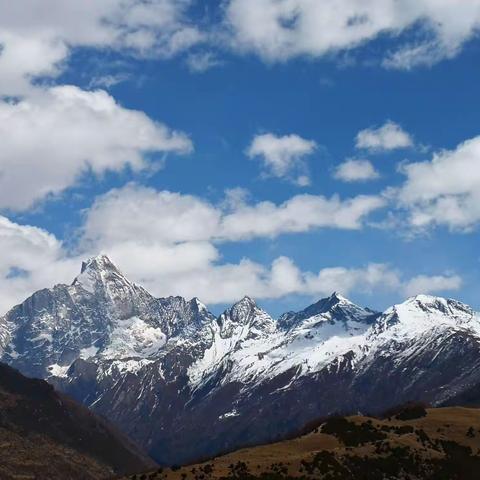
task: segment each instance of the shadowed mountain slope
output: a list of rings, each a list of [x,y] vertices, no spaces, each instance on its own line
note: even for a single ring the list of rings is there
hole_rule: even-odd
[[[114,428],[84,407],[55,391],[53,387],[43,380],[26,378],[17,371],[0,363],[0,479],[16,478],[49,479],[79,479],[92,480],[108,478],[115,474],[127,473],[153,467],[154,463],[145,456]]]

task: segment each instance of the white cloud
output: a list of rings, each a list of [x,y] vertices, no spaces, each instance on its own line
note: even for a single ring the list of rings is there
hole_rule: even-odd
[[[186,64],[189,70],[194,73],[203,73],[212,68],[222,65],[222,63],[213,52],[208,51],[204,52],[201,52],[189,54],[186,59]]]
[[[348,159],[337,167],[334,173],[334,178],[347,182],[359,182],[376,179],[380,176],[370,161],[359,159]]]
[[[129,240],[134,232],[145,242],[171,243],[212,241],[219,242],[244,240],[261,237],[271,238],[282,234],[306,232],[321,228],[356,229],[361,228],[368,215],[385,205],[383,198],[372,196],[358,196],[344,201],[336,196],[329,199],[321,196],[309,195],[297,195],[280,204],[265,201],[253,204],[246,203],[244,191],[239,198],[238,193],[232,198],[230,194],[226,203],[217,207],[196,196],[156,190],[131,184],[121,189],[115,189],[103,196],[99,197],[88,212],[83,230],[83,240],[91,244],[107,248],[114,243]]]
[[[457,275],[449,275],[445,276],[441,275],[433,276],[419,275],[408,281],[404,287],[404,290],[407,296],[415,296],[419,294],[425,294],[459,290],[462,285],[462,278]]]
[[[120,171],[126,168],[137,170],[153,167],[148,158],[150,153],[186,153],[192,150],[192,143],[184,133],[173,131],[161,123],[153,121],[142,112],[125,109],[104,91],[84,91],[75,86],[48,87],[45,82],[39,85],[39,77],[47,77],[49,81],[64,71],[71,50],[77,47],[108,48],[138,55],[170,56],[203,40],[203,34],[187,22],[186,13],[191,0],[101,0],[97,1],[29,0],[20,3],[0,0],[0,136],[0,209],[24,210],[30,207],[37,201],[56,194],[75,184],[83,174],[91,172],[98,177],[108,171]],[[126,78],[107,74],[102,77],[92,79],[89,86],[100,85],[109,86]],[[156,162],[155,169],[162,165]]]
[[[414,145],[413,140],[411,136],[401,128],[401,126],[391,121],[387,121],[384,125],[378,128],[369,128],[361,131],[357,134],[356,141],[356,148],[361,149],[365,149],[374,152],[380,152],[411,147]]]
[[[210,23],[201,29],[190,15],[190,9],[195,3],[191,0],[88,0],[80,1],[50,0],[0,0],[0,43],[2,50],[0,57],[0,95],[22,95],[31,90],[32,78],[43,76],[55,77],[62,71],[72,49],[79,47],[103,49],[107,48],[134,55],[150,55],[167,58],[201,44],[208,44],[217,49],[220,42],[227,42],[239,51],[252,51],[269,61],[284,61],[297,56],[321,57],[353,49],[385,34],[397,39],[402,32],[407,38],[397,49],[387,53],[382,63],[387,67],[408,69],[420,64],[429,65],[457,54],[466,42],[477,34],[480,21],[480,0],[457,1],[451,0],[338,0],[227,0],[222,23]],[[212,65],[212,58],[203,53],[203,58],[192,56],[188,62],[202,69]]]
[[[204,40],[204,34],[191,24],[186,17],[186,12],[191,3],[189,0],[101,0],[68,1],[60,0],[25,0],[21,2],[13,2],[9,0],[0,0],[0,43],[2,47],[0,57],[0,95],[21,95],[31,91],[31,79],[38,76],[57,76],[71,49],[77,47],[111,48],[124,52],[143,55],[171,56]]]
[[[237,263],[225,263],[218,261],[212,261],[201,255],[195,257],[192,247],[197,245],[189,243],[167,249],[142,245],[138,243],[124,249],[120,244],[108,254],[129,277],[140,283],[157,296],[180,295],[189,298],[196,296],[208,304],[229,303],[248,295],[258,299],[273,299],[294,294],[308,295],[313,297],[330,295],[334,291],[339,291],[345,294],[355,292],[371,293],[376,290],[389,291],[398,289],[401,284],[398,274],[386,265],[370,264],[363,268],[353,269],[342,267],[327,268],[314,272],[302,272],[290,258],[282,256],[277,258],[269,265],[263,265],[245,258]]]
[[[407,42],[388,55],[384,62],[387,67],[408,68],[420,64],[430,64],[453,56],[459,52],[464,44],[477,33],[480,22],[480,0],[461,1],[453,0],[371,0],[360,2],[356,0],[238,0],[229,0],[226,12],[226,24],[232,35],[234,47],[241,51],[255,52],[267,61],[283,61],[299,56],[319,57],[350,50],[384,35],[396,37],[405,31]],[[410,32],[414,38],[419,29],[423,34],[420,41],[412,45]]]
[[[145,168],[148,164],[144,155],[150,152],[165,152],[187,153],[193,148],[191,142],[185,134],[172,131],[162,124],[153,121],[141,112],[125,109],[104,91],[87,92],[72,86],[63,86],[49,89],[15,103],[0,100],[0,208],[25,209],[50,194],[55,194],[74,184],[82,173],[90,171],[99,176],[107,171],[119,171],[128,166],[134,170]]]
[[[128,275],[145,285],[157,295],[181,294],[187,296],[200,296],[204,301],[216,303],[233,301],[248,293],[258,298],[275,298],[292,293],[322,294],[328,292],[332,285],[341,286],[343,291],[359,285],[360,273],[355,276],[358,280],[347,282],[348,271],[325,270],[319,279],[317,274],[301,272],[288,258],[280,257],[269,267],[244,259],[235,264],[221,262],[219,244],[263,237],[274,237],[282,234],[305,232],[319,228],[360,228],[367,214],[383,205],[383,201],[374,197],[359,197],[343,201],[336,197],[330,199],[307,195],[298,195],[279,205],[269,202],[248,204],[246,192],[238,189],[229,192],[226,201],[216,206],[198,197],[132,185],[114,190],[99,198],[86,214],[84,227],[81,232],[81,250],[93,254],[101,251],[111,256]]]
[[[70,281],[78,268],[78,262],[67,259],[61,243],[51,234],[41,229],[35,227],[16,224],[5,217],[0,216],[0,250],[8,253],[1,256],[0,261],[0,315],[35,291],[58,282]]]
[[[294,294],[308,295],[314,297],[330,295],[334,291],[339,291],[347,295],[354,291],[359,292],[370,293],[374,290],[391,290],[397,288],[399,284],[398,276],[385,265],[369,264],[365,268],[353,269],[339,267],[322,269],[317,272],[302,272],[290,258],[281,256],[275,259],[270,266],[261,265],[246,259],[237,264],[229,264],[213,265],[205,271],[194,272],[184,276],[173,277],[173,283],[160,280],[164,286],[159,287],[158,283],[152,284],[152,288],[160,288],[170,292],[180,292],[187,297],[198,296],[207,303],[226,303],[235,301],[247,294],[258,299],[273,299]]]
[[[270,133],[255,136],[246,152],[249,158],[260,157],[267,173],[267,174],[281,178],[288,178],[292,180],[300,186],[305,186],[309,184],[309,179],[307,166],[304,159],[316,151],[317,145],[315,141],[305,139],[295,134],[279,136]]]
[[[387,265],[370,263],[362,267],[352,268],[341,266],[323,268],[316,272],[300,270],[293,260],[284,256],[277,257],[270,265],[263,265],[245,258],[237,263],[224,262],[207,228],[201,226],[196,213],[214,229],[219,227],[214,213],[201,202],[196,206],[194,197],[162,193],[157,200],[159,211],[155,217],[154,196],[148,197],[148,192],[139,192],[140,196],[147,194],[138,204],[139,210],[130,209],[124,213],[126,218],[137,214],[138,222],[122,221],[120,209],[129,205],[111,197],[103,200],[111,205],[99,205],[87,214],[84,238],[74,255],[69,254],[65,246],[51,234],[41,229],[14,223],[4,217],[0,217],[0,249],[9,253],[0,259],[0,311],[5,311],[35,291],[59,283],[70,283],[80,268],[81,260],[101,252],[108,254],[127,275],[157,296],[182,295],[188,298],[195,296],[210,304],[232,302],[247,294],[259,299],[271,299],[293,294],[300,294],[315,297],[328,295],[335,290],[344,293],[361,292],[369,294],[385,291],[429,292],[459,289],[461,280],[458,276],[418,277],[404,281],[399,272]],[[169,217],[179,215],[185,227],[185,231],[167,232],[173,225]],[[116,218],[109,222],[101,223],[101,208],[106,221],[108,213]],[[188,211],[190,206],[194,211],[190,217]],[[140,225],[144,226],[143,230],[137,230]]]
[[[420,162],[408,164],[403,167],[403,172],[407,177],[405,182],[397,193],[400,205],[410,210],[410,224],[415,227],[426,227],[430,225],[444,225],[454,229],[471,229],[480,222],[480,135],[458,145],[456,149],[441,151],[434,154],[431,161]]]
[[[406,45],[388,55],[382,62],[383,66],[390,69],[409,70],[419,66],[425,66],[429,67],[439,62],[444,59],[450,59],[457,55],[460,50],[461,44],[452,44],[448,45],[432,41],[433,42],[414,43]]]
[[[342,267],[335,267],[322,269],[317,274],[307,273],[305,276],[305,289],[313,294],[328,294],[328,292],[337,291],[347,294],[354,290],[366,293],[371,293],[375,290],[395,290],[401,285],[401,281],[398,272],[391,269],[388,265],[382,264],[370,264],[364,268],[353,269]]]
[[[373,196],[359,196],[346,200],[341,200],[338,196],[334,196],[329,199],[322,196],[308,195],[297,195],[279,205],[266,201],[251,205],[242,205],[224,216],[219,234],[220,238],[231,239],[250,239],[256,237],[274,237],[284,233],[304,232],[320,228],[357,229],[361,228],[367,216],[374,211],[383,207],[385,203],[381,197]]]
[[[153,242],[165,244],[208,241],[217,236],[220,229],[222,211],[206,201],[192,195],[184,195],[167,191],[159,191],[149,188],[131,184],[119,189],[115,189],[98,198],[88,212],[85,221],[83,232],[83,240],[104,248],[108,248],[116,242],[129,241],[132,237],[133,231],[144,242]]]
[[[114,190],[99,198],[86,215],[80,248],[86,254],[106,253],[134,280],[144,285],[156,295],[182,295],[187,297],[198,296],[208,303],[232,302],[246,294],[259,298],[278,298],[290,294],[327,295],[336,289],[346,294],[354,291],[371,292],[381,289],[401,291],[405,283],[398,272],[383,264],[370,264],[360,268],[332,267],[315,272],[303,271],[288,257],[278,257],[268,267],[245,258],[237,263],[223,263],[219,249],[221,244],[260,237],[272,237],[288,233],[305,232],[318,228],[360,228],[367,214],[383,205],[383,201],[375,197],[358,197],[344,201],[335,197],[331,199],[307,195],[298,195],[279,205],[268,202],[248,204],[245,190],[230,191],[226,201],[219,205],[214,205],[194,196],[151,189],[131,184],[121,189]]]
[[[133,77],[127,73],[119,73],[117,74],[110,74],[95,76],[90,80],[89,85],[89,89],[99,89],[97,88],[105,89],[109,89],[114,86],[127,81]]]

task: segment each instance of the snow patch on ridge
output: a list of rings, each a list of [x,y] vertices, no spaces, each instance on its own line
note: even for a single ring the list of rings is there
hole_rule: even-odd
[[[221,420],[222,420],[233,417],[236,417],[240,415],[235,409],[232,410],[223,414],[218,417],[220,421]]]
[[[95,356],[99,350],[99,348],[92,345],[92,346],[85,348],[81,349],[80,352],[79,356],[81,359],[85,359],[85,360]]]
[[[48,371],[50,372],[51,376],[53,376],[61,378],[67,377],[67,373],[70,367],[69,365],[65,366],[62,366],[57,364],[53,364],[48,367]]]
[[[148,357],[158,352],[166,344],[166,336],[161,330],[148,324],[143,320],[137,317],[132,317],[125,320],[119,320],[112,332],[110,338],[110,342],[107,348],[101,352],[102,357],[108,358]]]

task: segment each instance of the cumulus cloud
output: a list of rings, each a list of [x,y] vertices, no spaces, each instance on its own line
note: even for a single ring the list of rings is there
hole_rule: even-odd
[[[89,0],[78,2],[58,0],[26,0],[22,2],[14,2],[7,0],[0,0],[0,43],[1,47],[0,62],[0,95],[22,95],[32,90],[32,78],[40,76],[56,76],[61,72],[71,48],[79,47],[110,48],[139,55],[154,55],[164,57],[169,57],[204,40],[204,34],[186,19],[186,12],[191,4],[190,0],[151,0],[147,2],[139,0]]]
[[[17,303],[23,300],[36,290],[51,285],[55,282],[70,281],[78,268],[78,262],[67,258],[62,244],[55,236],[42,229],[30,226],[20,225],[11,221],[4,216],[0,216],[0,248],[2,252],[9,252],[0,257],[0,315]]]
[[[71,50],[78,47],[118,50],[125,54],[169,57],[203,40],[203,34],[187,20],[186,13],[191,4],[191,0],[108,0],[75,2],[59,0],[27,0],[23,3],[0,0],[0,136],[0,209],[24,210],[50,195],[55,195],[76,183],[83,174],[92,173],[97,177],[108,171],[118,172],[126,168],[136,171],[152,167],[151,153],[186,153],[192,151],[192,143],[184,133],[173,131],[161,123],[150,119],[144,113],[124,108],[104,91],[84,91],[75,86],[48,86],[65,70]],[[90,87],[99,86],[108,87],[125,79],[125,75],[111,75],[107,73],[91,80]],[[158,168],[162,163],[156,162],[154,166]]]
[[[113,190],[102,196],[98,197],[87,213],[82,234],[84,241],[107,248],[114,243],[128,241],[132,238],[133,232],[145,242],[156,242],[166,244],[178,243],[187,241],[198,242],[210,240],[217,235],[220,229],[222,211],[199,197],[166,191],[158,191],[152,188],[131,184],[122,188]]]
[[[104,91],[87,92],[73,86],[62,86],[52,88],[17,102],[0,101],[0,207],[20,210],[30,207],[34,202],[51,194],[55,194],[74,184],[82,173],[89,171],[96,175],[109,171],[119,171],[127,167],[137,171],[148,166],[144,156],[151,152],[165,152],[186,153],[192,150],[191,141],[185,134],[173,131],[162,124],[151,120],[142,112],[125,109]]]
[[[370,293],[374,290],[388,290],[398,287],[399,281],[396,273],[390,270],[387,265],[370,264],[363,268],[353,269],[343,267],[325,268],[315,272],[302,272],[289,257],[277,257],[268,267],[246,259],[236,264],[228,264],[212,265],[206,270],[183,276],[174,276],[170,279],[173,283],[160,279],[161,286],[156,283],[152,283],[152,288],[170,292],[180,292],[187,297],[198,296],[207,303],[226,303],[236,301],[246,294],[258,299],[273,299],[294,294],[308,295],[314,297],[330,295],[334,291],[339,291],[348,295],[352,291]]]
[[[407,296],[415,296],[419,294],[425,294],[459,290],[462,285],[462,278],[457,275],[437,275],[433,276],[419,275],[409,280],[404,287],[404,290]]]
[[[374,152],[380,152],[411,147],[414,145],[413,140],[411,136],[401,128],[401,126],[391,121],[387,121],[383,126],[376,128],[369,128],[361,131],[357,134],[356,141],[356,147],[359,149],[365,149]]]
[[[351,50],[384,35],[397,39],[402,32],[407,39],[380,60],[386,67],[408,69],[418,65],[430,65],[443,59],[455,56],[467,41],[477,34],[480,21],[480,0],[459,1],[453,0],[369,0],[365,2],[353,0],[226,0],[219,24],[215,22],[200,28],[191,14],[192,0],[86,0],[79,2],[59,0],[25,0],[21,2],[0,0],[0,72],[0,95],[22,95],[32,89],[32,78],[57,76],[63,69],[72,48],[82,47],[102,49],[113,49],[123,53],[167,58],[203,43],[217,49],[219,38],[237,50],[254,52],[268,61],[283,61],[299,56],[320,57]],[[188,62],[194,68],[204,69],[214,62],[212,55],[204,54],[190,56]]]
[[[255,136],[246,152],[249,158],[260,158],[267,173],[272,176],[282,178],[287,178],[295,182],[300,186],[307,186],[310,182],[307,166],[305,162],[305,157],[311,155],[317,149],[317,145],[314,141],[305,139],[295,134],[280,136],[269,133]]]
[[[387,265],[383,264],[370,264],[363,268],[354,269],[342,267],[335,267],[322,269],[317,274],[307,273],[305,276],[306,290],[314,294],[327,294],[327,289],[329,292],[336,291],[349,293],[354,290],[366,293],[371,293],[375,289],[379,290],[383,289],[390,290],[398,288],[401,284],[400,276],[397,272]]]
[[[131,187],[105,195],[86,215],[84,228],[78,233],[83,237],[73,254],[53,235],[39,228],[18,224],[0,216],[0,249],[10,252],[0,260],[0,310],[3,312],[35,291],[59,283],[70,283],[78,272],[82,259],[104,252],[134,281],[143,285],[157,296],[182,295],[188,298],[197,296],[208,303],[215,304],[235,301],[247,294],[260,299],[272,299],[293,294],[300,294],[315,297],[329,295],[333,290],[348,294],[353,292],[374,293],[382,290],[416,292],[422,288],[427,292],[457,289],[461,280],[457,277],[416,277],[406,281],[397,270],[388,265],[371,263],[358,267],[336,266],[323,268],[317,271],[302,271],[289,257],[279,256],[267,265],[245,258],[236,263],[223,262],[220,247],[222,242],[239,240],[238,232],[232,232],[227,241],[223,219],[236,212],[227,213],[195,197]],[[256,231],[256,236],[264,236],[264,231]]]
[[[221,244],[256,238],[273,237],[283,234],[305,232],[320,228],[338,228],[351,229],[360,228],[370,212],[382,206],[383,201],[374,197],[358,197],[343,201],[336,197],[331,199],[308,195],[295,196],[281,204],[269,202],[249,203],[245,191],[236,189],[227,193],[227,200],[218,205],[214,205],[198,197],[162,191],[131,184],[123,188],[113,190],[98,198],[86,215],[81,235],[81,250],[87,252],[106,252],[131,276],[159,295],[180,294],[187,296],[199,296],[205,301],[213,303],[229,302],[248,294],[260,298],[274,298],[293,293],[321,294],[329,292],[332,286],[341,286],[343,292],[360,284],[358,280],[346,282],[348,270],[325,270],[322,274],[301,272],[291,259],[280,257],[267,267],[245,258],[236,264],[222,263],[219,249]]]
[[[86,213],[80,249],[86,255],[102,252],[107,254],[134,280],[144,285],[156,295],[180,294],[187,297],[198,296],[208,303],[221,303],[234,301],[246,294],[259,298],[277,298],[291,294],[301,294],[315,296],[327,295],[336,289],[346,294],[360,291],[368,293],[381,289],[402,291],[406,282],[396,270],[385,264],[368,264],[359,268],[329,267],[315,272],[303,271],[289,257],[279,256],[269,265],[263,265],[246,258],[234,264],[222,261],[221,244],[255,238],[275,237],[282,234],[306,232],[318,228],[360,228],[368,213],[381,206],[383,202],[373,197],[356,197],[350,200],[330,199],[300,194],[279,205],[269,202],[249,203],[244,190],[229,191],[227,200],[216,206],[196,196],[156,190],[132,184],[123,188],[113,190],[97,199],[94,205]]]
[[[244,196],[232,198],[225,204],[216,206],[198,197],[165,191],[157,191],[151,188],[130,184],[123,188],[113,190],[98,198],[87,214],[83,231],[83,240],[97,245],[108,246],[115,242],[129,239],[134,231],[144,241],[168,243],[191,241],[212,241],[219,242],[245,240],[262,237],[272,238],[282,234],[306,232],[320,228],[360,229],[369,214],[385,205],[383,198],[372,196],[359,196],[344,200],[336,196],[329,199],[322,196],[308,195],[297,195],[280,204],[267,201],[255,203],[247,203]]]
[[[330,198],[313,195],[297,195],[279,205],[266,201],[251,205],[242,205],[223,217],[220,233],[220,238],[231,239],[250,239],[256,237],[274,237],[284,233],[304,232],[319,228],[360,229],[369,214],[385,206],[385,201],[379,196],[359,196],[346,200],[341,200],[337,195]]]
[[[334,178],[347,182],[359,182],[376,179],[380,176],[370,161],[359,159],[348,159],[337,167],[334,173]]]
[[[397,193],[400,205],[408,209],[410,213],[410,224],[415,227],[426,227],[430,225],[443,225],[453,229],[471,229],[480,222],[480,135],[458,145],[456,149],[441,151],[434,154],[431,161],[418,162],[405,165],[402,171],[406,176],[406,180]]]
[[[480,0],[461,2],[453,0],[370,0],[363,2],[355,0],[329,0],[320,2],[316,0],[229,0],[226,11],[226,24],[233,37],[233,46],[241,51],[255,52],[267,61],[284,61],[299,56],[320,57],[344,51],[348,51],[384,35],[395,37],[404,32],[407,37],[407,42],[388,54],[384,61],[385,66],[397,68],[410,68],[415,65],[430,64],[453,56],[459,52],[464,44],[477,33],[480,22]],[[422,31],[421,40],[412,41],[409,37],[409,33],[414,33]]]

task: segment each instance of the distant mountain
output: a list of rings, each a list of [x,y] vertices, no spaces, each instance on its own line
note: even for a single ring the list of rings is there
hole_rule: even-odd
[[[116,474],[124,474],[155,467],[153,462],[137,450],[128,440],[105,421],[97,417],[86,408],[58,393],[46,381],[26,378],[17,371],[0,363],[0,448],[1,452],[0,479],[13,479],[62,480],[71,478],[89,480],[110,478]]]
[[[336,293],[298,312],[287,312],[276,321],[249,297],[245,297],[217,318],[196,298],[188,301],[180,297],[156,298],[130,281],[103,255],[84,262],[80,274],[71,285],[60,285],[37,292],[22,304],[15,307],[0,320],[1,358],[30,376],[39,376],[108,418],[148,451],[160,463],[177,464],[235,449],[242,445],[270,442],[289,434],[313,419],[336,412],[377,412],[406,401],[421,400],[437,405],[449,402],[480,384],[480,317],[467,306],[454,300],[421,295],[380,313],[358,306]]]

